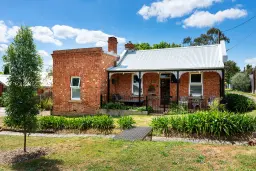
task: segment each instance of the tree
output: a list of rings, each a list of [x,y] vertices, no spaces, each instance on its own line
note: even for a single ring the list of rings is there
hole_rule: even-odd
[[[32,32],[28,27],[23,26],[19,29],[18,33],[14,39],[14,42],[8,47],[6,55],[9,61],[10,67],[10,76],[8,80],[9,85],[7,95],[7,104],[6,109],[7,115],[7,119],[12,126],[23,130],[24,138],[24,152],[26,152],[26,138],[27,134],[31,132],[35,128],[36,124],[36,116],[38,112],[38,100],[36,91],[40,86],[40,75],[42,68],[42,61],[41,57],[37,54],[36,47],[33,41]]]
[[[236,90],[246,92],[248,92],[250,88],[250,80],[249,76],[245,73],[238,73],[236,74],[232,77],[231,82],[233,89]]]
[[[163,41],[158,44],[153,44],[153,46],[152,46],[148,43],[140,43],[134,44],[136,50],[141,50],[156,49],[169,48],[182,47],[180,46],[182,45],[173,43],[171,44]]]
[[[225,66],[225,83],[226,81],[229,85],[231,83],[231,79],[236,73],[240,72],[240,68],[237,66],[236,62],[232,61],[233,60],[229,60],[224,64]]]
[[[247,64],[245,68],[245,72],[249,75],[253,72],[253,68],[252,65],[248,64]]]
[[[231,40],[227,37],[225,35],[220,29],[216,28],[211,28],[205,33],[207,34],[201,34],[200,36],[193,39],[191,37],[187,37],[183,39],[183,45],[192,46],[210,45],[214,44],[218,44],[220,40],[223,40],[227,42],[228,44],[230,41]]]
[[[4,71],[4,74],[10,74],[10,70],[9,59],[7,55],[3,55],[2,58],[4,63],[3,67]]]

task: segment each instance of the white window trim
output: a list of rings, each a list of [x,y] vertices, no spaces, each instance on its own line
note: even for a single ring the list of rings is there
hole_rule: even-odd
[[[202,86],[202,90],[201,95],[193,95],[196,96],[203,96],[204,94],[203,79],[203,72],[193,72],[191,73],[190,71],[189,76],[189,97],[191,95],[190,88],[191,90],[191,85],[195,85],[195,86],[199,85]],[[200,82],[196,83],[192,83],[191,80],[191,75],[193,75],[194,74],[201,74],[201,82],[199,83]]]
[[[131,83],[132,91],[132,95],[137,96],[139,96],[139,94],[137,95],[138,94],[134,94],[133,86],[134,80],[134,75],[138,75],[137,74],[132,74],[132,85]],[[143,77],[141,77],[141,95],[143,95]],[[139,77],[140,76],[138,76],[138,77]]]
[[[81,100],[81,89],[80,92],[80,98],[73,98],[73,93],[72,89],[80,89],[80,84],[81,78],[76,76],[72,76],[71,78],[70,85],[71,96],[71,100]],[[71,87],[72,83],[73,78],[79,78],[79,81],[78,86],[72,86]]]

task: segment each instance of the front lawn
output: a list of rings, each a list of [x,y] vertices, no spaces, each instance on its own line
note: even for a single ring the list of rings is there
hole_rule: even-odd
[[[136,142],[116,141],[110,139],[98,138],[56,138],[28,137],[28,147],[47,147],[51,149],[51,152],[44,157],[19,164],[7,165],[0,164],[0,170],[98,170],[181,170],[255,170],[256,154],[256,147],[237,146],[227,145],[207,145],[187,143],[177,142],[158,142],[140,141]],[[19,136],[0,136],[0,154],[9,150],[13,150],[18,148],[22,148],[23,137]]]

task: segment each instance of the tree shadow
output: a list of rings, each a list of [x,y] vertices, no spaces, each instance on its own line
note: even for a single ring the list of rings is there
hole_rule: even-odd
[[[35,159],[22,162],[18,163],[15,163],[11,166],[13,170],[19,171],[30,170],[28,171],[37,170],[35,171],[42,170],[58,171],[61,169],[57,166],[63,164],[63,162],[62,160],[54,159],[49,159],[44,157],[40,157],[40,158]]]

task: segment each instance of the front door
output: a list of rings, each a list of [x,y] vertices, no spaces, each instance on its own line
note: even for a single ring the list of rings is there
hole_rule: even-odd
[[[161,105],[168,105],[170,101],[170,79],[168,78],[164,78],[166,79],[161,79],[160,83],[161,82],[160,90],[161,92]]]

